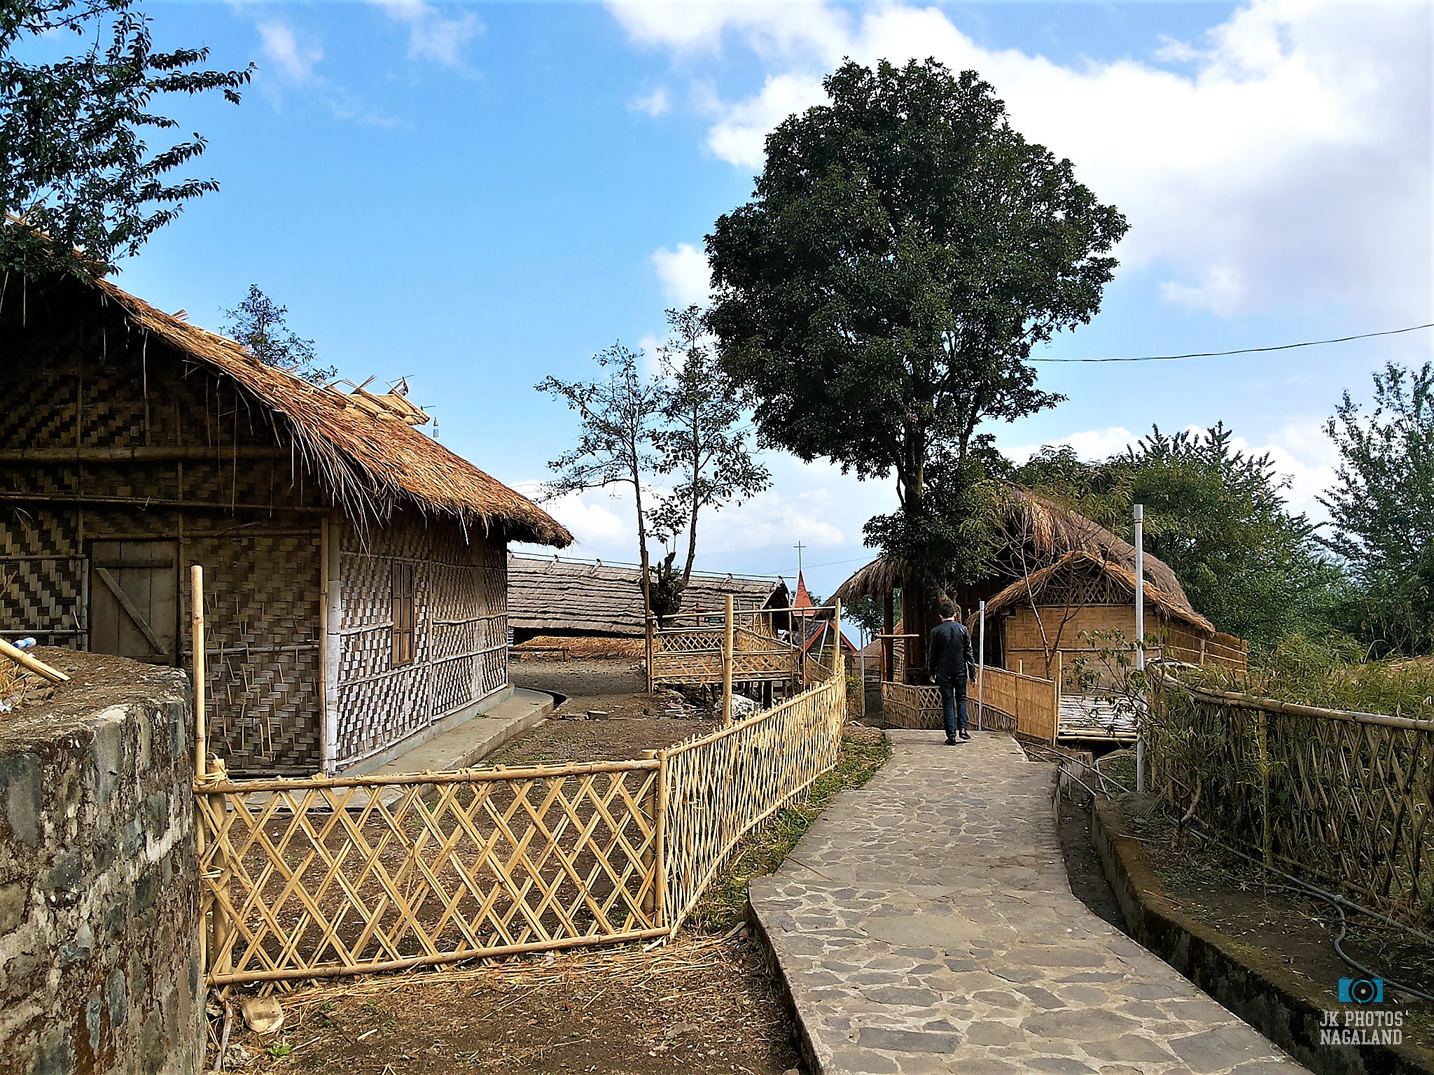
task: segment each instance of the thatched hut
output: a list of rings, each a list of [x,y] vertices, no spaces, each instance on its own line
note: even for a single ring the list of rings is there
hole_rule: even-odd
[[[1092,649],[1092,633],[1120,629],[1128,639],[1134,639],[1135,547],[1096,522],[1026,490],[1012,489],[1007,497],[1001,537],[990,576],[946,596],[960,604],[974,629],[978,602],[987,601],[986,662],[992,665],[1048,677],[1056,666]],[[1240,640],[1221,633],[1193,608],[1172,568],[1147,552],[1144,559],[1147,634],[1163,639],[1171,652],[1188,660],[1215,659],[1244,664],[1245,645]],[[887,602],[887,636],[898,636],[891,595],[909,585],[907,564],[879,557],[846,580],[834,595],[848,601],[867,595]],[[892,679],[901,665],[902,638],[892,637],[884,654],[884,678]],[[922,680],[925,671],[916,665],[907,674]]]
[[[536,558],[508,555],[509,598],[509,622],[517,644],[539,636],[641,638],[645,633],[640,567],[561,557]],[[731,594],[738,609],[786,608],[789,589],[780,577],[695,572],[681,596],[680,612],[722,612],[726,595]]]
[[[343,769],[445,721],[459,720],[508,692],[506,545],[511,540],[566,546],[572,536],[542,509],[416,429],[427,417],[398,393],[342,392],[261,364],[237,344],[157,310],[106,281],[65,278],[11,282],[0,310],[0,344],[8,358],[9,404],[0,418],[0,632],[192,668],[183,612],[190,603],[188,564],[205,566],[210,740],[232,771],[293,773]]]

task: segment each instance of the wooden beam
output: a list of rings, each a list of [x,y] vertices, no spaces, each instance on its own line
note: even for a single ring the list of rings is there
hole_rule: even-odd
[[[87,447],[0,449],[0,463],[50,465],[85,463],[170,463],[187,461],[231,463],[236,457],[244,460],[293,459],[293,452],[287,448],[268,446],[174,446]]]
[[[279,514],[327,514],[330,509],[325,507],[245,504],[237,502],[221,503],[141,497],[108,496],[57,492],[30,492],[0,491],[0,501],[27,503],[100,504],[138,507],[142,509],[170,508],[231,513],[243,511],[265,512]]]

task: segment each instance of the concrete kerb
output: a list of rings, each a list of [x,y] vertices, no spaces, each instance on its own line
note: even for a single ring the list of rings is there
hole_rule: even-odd
[[[1267,958],[1180,911],[1145,858],[1139,840],[1127,833],[1117,807],[1097,797],[1092,804],[1091,841],[1132,936],[1319,1075],[1434,1075],[1434,1052],[1411,1045],[1319,1045],[1321,1012],[1336,1005],[1328,982],[1324,991],[1273,958]]]

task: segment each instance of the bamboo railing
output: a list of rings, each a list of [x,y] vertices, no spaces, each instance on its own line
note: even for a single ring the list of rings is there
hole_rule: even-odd
[[[1195,689],[1157,671],[1150,705],[1148,747],[1154,788],[1182,814],[1188,814],[1264,860],[1337,887],[1392,918],[1417,929],[1434,928],[1434,721],[1317,708],[1239,694]]]
[[[650,628],[647,640],[648,689],[664,686],[700,686],[720,683],[724,676],[725,613],[706,611],[668,616],[666,626]],[[761,608],[732,611],[733,645],[730,677],[738,683],[789,682],[801,688],[830,674],[830,664],[803,653],[800,647],[780,637],[776,626],[784,617],[801,616],[801,610]]]
[[[197,780],[206,980],[211,986],[358,974],[567,947],[672,936],[739,840],[836,763],[845,713],[845,677],[834,673],[811,688],[737,723],[638,760],[370,777],[232,781],[207,769]]]

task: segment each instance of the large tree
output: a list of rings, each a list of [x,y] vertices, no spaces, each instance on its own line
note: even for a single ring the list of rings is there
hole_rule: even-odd
[[[974,71],[954,75],[934,60],[897,67],[884,61],[873,70],[848,61],[824,81],[830,102],[784,120],[767,139],[766,160],[751,201],[719,219],[706,242],[717,294],[709,317],[730,375],[752,398],[760,443],[787,449],[807,461],[823,456],[864,478],[895,476],[901,513],[872,531],[888,551],[915,561],[917,592],[907,604],[908,628],[919,631],[929,616],[929,583],[951,583],[941,551],[960,521],[942,517],[928,502],[929,468],[938,465],[942,500],[960,510],[979,475],[971,466],[985,420],[1012,419],[1053,405],[1060,398],[1037,388],[1030,351],[1059,331],[1091,320],[1116,263],[1108,253],[1128,228],[1122,215],[1076,180],[1072,164],[1025,140],[1010,124],[1004,105]]]
[[[705,509],[717,512],[724,504],[743,501],[770,486],[769,470],[752,456],[738,394],[710,345],[703,313],[697,305],[668,310],[669,338],[659,349],[659,358],[667,384],[662,411],[666,424],[652,435],[662,472],[677,475],[676,485],[660,504],[654,518],[658,526],[676,538],[686,532],[687,545],[680,586],[689,584],[696,555],[699,514]]]
[[[105,272],[122,256],[135,254],[148,236],[176,216],[186,201],[218,188],[214,179],[171,175],[203,153],[206,141],[198,134],[156,146],[149,140],[178,128],[178,121],[159,112],[159,101],[172,94],[194,95],[216,90],[234,104],[253,70],[204,70],[208,48],[154,49],[149,21],[132,0],[12,0],[0,6],[0,252],[0,270],[32,276],[51,271]],[[72,55],[59,54],[70,41],[79,46]]]
[[[1374,409],[1365,415],[1347,391],[1326,429],[1342,456],[1334,485],[1323,501],[1330,511],[1335,530],[1327,544],[1349,562],[1360,585],[1361,627],[1378,651],[1423,654],[1434,652],[1434,366],[1426,362],[1418,371],[1391,364],[1374,376]]]

